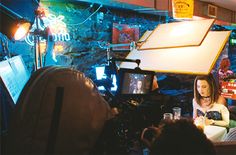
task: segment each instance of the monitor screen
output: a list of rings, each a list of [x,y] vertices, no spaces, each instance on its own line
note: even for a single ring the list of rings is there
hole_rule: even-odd
[[[106,80],[108,78],[107,75],[105,73],[105,66],[100,66],[95,68],[96,76],[96,80]],[[111,78],[112,82],[112,84],[113,86],[109,89],[114,92],[117,90],[117,82],[116,75],[112,74],[111,73],[111,77],[108,77]],[[98,86],[98,90],[101,91],[105,91],[105,87],[103,86]]]
[[[119,72],[119,77],[118,92],[119,95],[145,95],[150,93],[152,88],[153,80],[155,73],[156,72],[149,71],[137,70],[129,69],[125,69],[121,68]]]

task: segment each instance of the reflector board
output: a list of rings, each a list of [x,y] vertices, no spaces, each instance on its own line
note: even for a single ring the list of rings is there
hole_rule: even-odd
[[[144,70],[149,70],[159,72],[173,73],[192,74],[206,74],[210,73],[216,62],[227,41],[231,31],[210,31],[200,46],[183,47],[177,48],[156,49],[154,50],[135,50],[131,51],[127,57],[129,59],[141,59],[140,68]],[[124,62],[120,66],[120,68],[135,68],[136,64],[132,63]]]
[[[142,50],[154,49],[167,48],[179,47],[190,46],[198,46],[201,44],[214,22],[214,19],[203,19],[205,20],[189,21],[179,22],[163,24],[159,24],[146,40],[140,47],[139,49]]]
[[[147,30],[139,40],[139,42],[143,42],[151,35],[152,31]]]

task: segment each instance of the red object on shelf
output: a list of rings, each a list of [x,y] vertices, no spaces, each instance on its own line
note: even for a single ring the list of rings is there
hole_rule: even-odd
[[[123,24],[113,23],[112,38],[112,43],[115,44],[129,44],[133,41],[138,41],[139,37],[139,26],[135,25],[131,25]],[[123,46],[119,47],[113,47],[113,50],[128,50],[131,48],[128,46]]]
[[[229,98],[235,100],[236,100],[236,80],[232,80],[235,82],[222,82],[221,85],[221,95],[225,97],[225,98]]]

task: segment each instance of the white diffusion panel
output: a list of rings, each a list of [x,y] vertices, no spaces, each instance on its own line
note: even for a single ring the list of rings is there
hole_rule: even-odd
[[[214,22],[214,19],[204,19],[206,20],[186,21],[182,22],[178,22],[163,24],[159,24],[156,28],[142,45],[141,44],[140,50],[157,49],[164,48],[179,47],[194,46],[198,46],[201,44]]]
[[[210,73],[216,62],[227,41],[231,31],[210,31],[200,46],[183,47],[175,48],[160,49],[152,50],[142,50],[136,51],[138,50],[131,51],[127,57],[129,59],[140,59],[141,61],[140,68],[144,70],[149,70],[159,72],[173,73],[192,74],[206,74]],[[136,64],[132,63],[124,62],[120,66],[120,68],[135,68]]]

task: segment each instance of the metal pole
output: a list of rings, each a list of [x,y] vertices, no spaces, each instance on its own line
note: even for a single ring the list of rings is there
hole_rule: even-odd
[[[42,60],[40,46],[40,39],[39,34],[37,34],[37,38],[38,52],[39,59],[40,65],[40,69],[42,66]],[[39,21],[38,18],[39,15],[37,15],[36,18],[36,28],[37,30],[35,31],[39,31],[39,27],[38,22]]]
[[[107,49],[107,60],[109,66],[110,62],[109,63],[110,59],[110,47],[111,49],[110,44],[108,44]]]
[[[38,69],[38,58],[37,45],[37,37],[35,33],[34,35],[34,45],[35,59],[35,71],[39,70]]]

